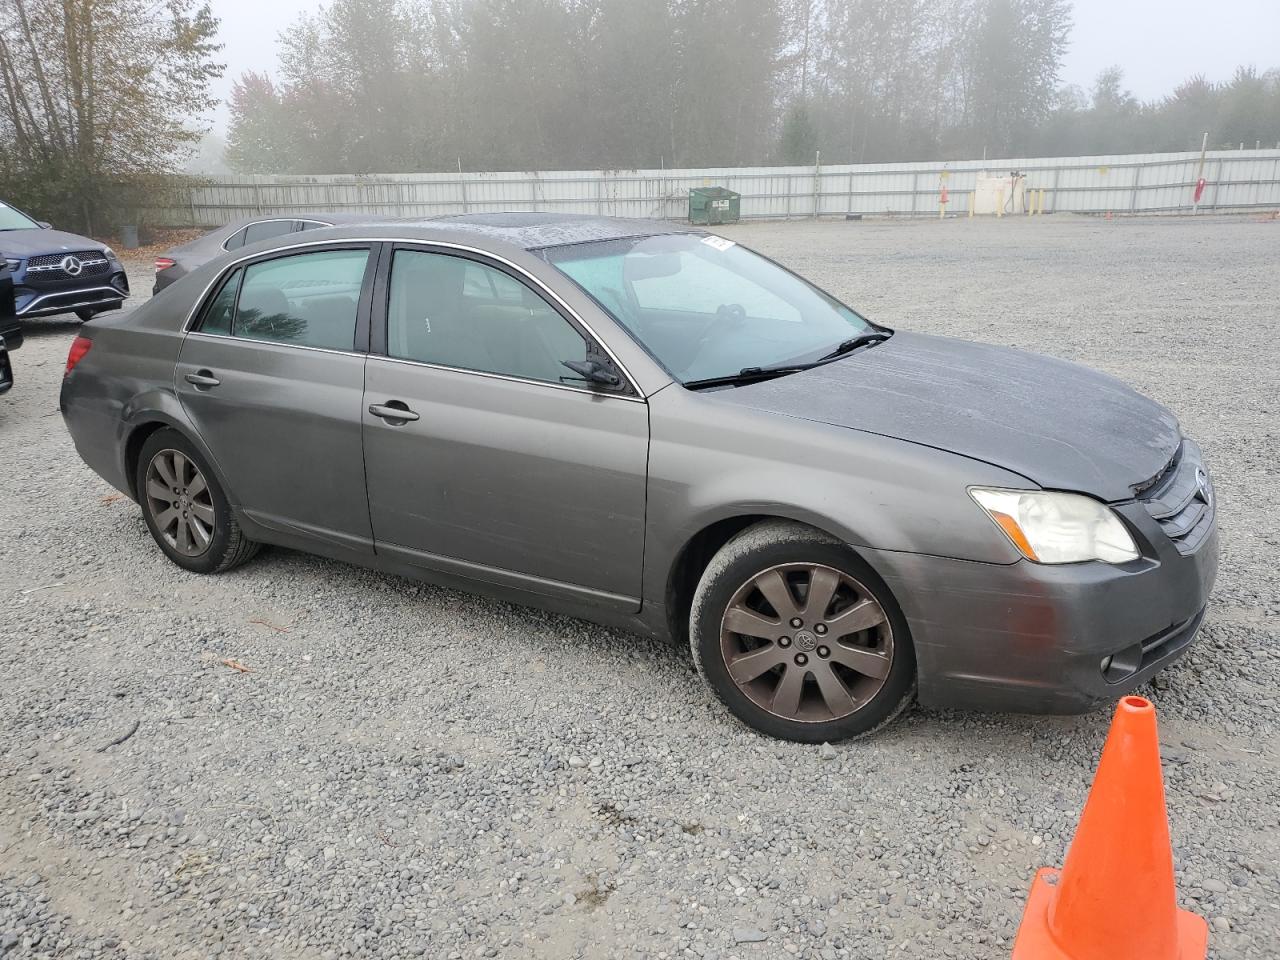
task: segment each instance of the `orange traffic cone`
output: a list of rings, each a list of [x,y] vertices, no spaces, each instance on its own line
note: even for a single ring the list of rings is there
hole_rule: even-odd
[[[1207,925],[1201,917],[1177,908],[1168,820],[1165,802],[1154,706],[1144,698],[1128,695],[1118,705],[1088,799],[1062,870],[1042,869],[1036,875],[1011,960],[1204,960],[1207,953]]]

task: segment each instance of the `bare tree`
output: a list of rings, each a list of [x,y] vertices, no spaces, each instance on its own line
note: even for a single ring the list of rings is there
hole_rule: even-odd
[[[220,48],[213,40],[218,25],[207,3],[198,5],[192,0],[168,0],[158,6],[149,0],[0,0],[0,176],[35,190],[27,205],[73,217],[85,229],[93,229],[105,201],[108,178],[162,174],[174,169],[203,132],[190,121],[213,105],[207,86],[223,69],[212,60]],[[74,207],[68,210],[66,198],[74,198]]]

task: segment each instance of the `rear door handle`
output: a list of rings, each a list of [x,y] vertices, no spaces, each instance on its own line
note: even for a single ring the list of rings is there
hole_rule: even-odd
[[[186,381],[191,384],[198,387],[215,387],[220,385],[221,381],[212,374],[213,373],[205,368],[194,373],[185,374]]]
[[[373,404],[368,407],[369,413],[385,420],[394,425],[400,423],[419,420],[419,415],[411,410],[403,402],[394,400],[384,404]]]

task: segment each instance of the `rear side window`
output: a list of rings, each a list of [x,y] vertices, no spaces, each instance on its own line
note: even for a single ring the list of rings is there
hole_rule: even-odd
[[[243,243],[246,245],[267,239],[295,232],[297,225],[294,220],[272,220],[252,224],[247,227]]]
[[[237,268],[226,280],[207,308],[199,326],[200,332],[229,336],[232,331],[232,322],[237,294],[243,269]]]
[[[345,351],[353,350],[357,311],[369,254],[368,250],[340,250],[307,253],[265,261],[232,271],[207,306],[197,329],[203,333]]]
[[[297,221],[297,231],[303,231],[330,226],[331,225],[317,221],[305,220]]]
[[[245,242],[245,237],[247,228],[243,228],[235,233],[224,242],[224,249],[229,250],[237,249],[243,246]]]
[[[353,350],[358,302],[369,254],[367,250],[340,250],[309,253],[268,260],[247,267],[240,289],[233,325],[233,335],[237,337],[348,351]]]

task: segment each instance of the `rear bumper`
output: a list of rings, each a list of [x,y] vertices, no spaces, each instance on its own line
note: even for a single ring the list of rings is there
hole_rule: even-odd
[[[1119,567],[1098,562],[1053,566],[1022,561],[1007,566],[914,555],[872,552],[866,558],[876,566],[900,602],[912,633],[918,663],[920,700],[926,706],[1036,713],[1080,713],[1113,701],[1143,683],[1190,648],[1202,621],[1219,565],[1216,523],[1192,554],[1181,555],[1140,505],[1117,508],[1137,534],[1144,557]]]

